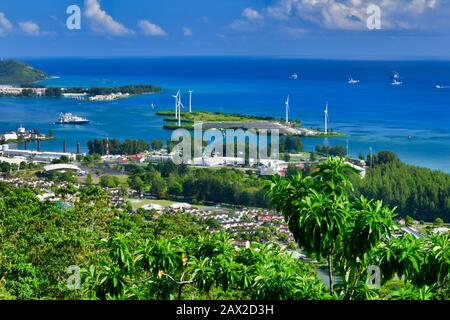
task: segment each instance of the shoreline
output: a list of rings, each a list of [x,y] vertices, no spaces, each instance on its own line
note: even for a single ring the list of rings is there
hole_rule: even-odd
[[[345,133],[334,132],[326,133],[310,128],[301,128],[302,121],[291,121],[289,125],[283,124],[283,120],[270,117],[263,117],[235,114],[229,114],[220,112],[207,112],[206,111],[189,113],[187,112],[181,113],[180,127],[175,117],[164,118],[163,130],[187,129],[191,131],[194,130],[194,123],[198,122],[202,124],[202,128],[207,129],[246,129],[269,130],[273,129],[278,130],[283,134],[295,136],[318,138],[346,137]],[[161,111],[156,113],[157,116],[164,116],[173,115],[174,111]],[[235,118],[242,121],[234,120]]]
[[[41,141],[49,141],[57,139],[57,137],[55,136],[51,136],[49,137],[34,139],[16,139],[4,141],[1,141],[0,144],[1,145],[15,144],[22,143],[34,142]]]

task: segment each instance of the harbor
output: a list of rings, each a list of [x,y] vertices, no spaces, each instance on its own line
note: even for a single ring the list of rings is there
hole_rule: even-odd
[[[43,134],[39,133],[36,129],[30,130],[25,129],[25,128],[21,126],[15,131],[11,131],[5,132],[0,134],[0,144],[22,142],[24,143],[34,141],[42,141],[51,140],[55,138],[52,134]]]
[[[86,144],[88,140],[100,137],[123,139],[144,139],[150,141],[155,138],[165,141],[170,137],[170,131],[161,129],[166,123],[163,118],[174,117],[174,96],[180,88],[183,101],[182,120],[189,108],[189,89],[195,89],[192,100],[193,112],[203,111],[212,113],[247,114],[257,117],[271,117],[284,124],[285,113],[284,102],[290,94],[290,106],[289,119],[302,120],[302,128],[324,131],[324,105],[329,100],[329,126],[337,132],[344,132],[346,136],[329,138],[321,136],[301,139],[307,152],[313,150],[317,144],[346,145],[348,138],[350,155],[357,158],[360,153],[367,155],[371,146],[375,152],[382,150],[392,150],[408,163],[450,172],[450,132],[447,124],[450,118],[447,107],[449,90],[436,89],[436,84],[448,86],[448,79],[442,75],[449,69],[445,63],[409,62],[396,63],[379,61],[319,61],[323,68],[317,69],[318,61],[295,59],[278,60],[274,59],[261,59],[255,60],[216,58],[209,59],[216,66],[214,70],[206,68],[207,63],[192,58],[120,60],[75,59],[70,61],[75,69],[65,70],[65,59],[52,61],[32,60],[26,61],[44,70],[50,69],[61,78],[47,80],[42,84],[67,88],[76,87],[119,86],[150,81],[140,75],[128,75],[121,72],[126,66],[153,75],[151,81],[165,89],[163,94],[139,95],[120,100],[100,102],[72,99],[28,99],[2,98],[0,109],[0,133],[15,131],[21,123],[28,128],[38,128],[43,134],[53,129],[56,139],[41,142],[42,149],[60,152],[63,141],[67,141],[70,152],[76,152],[76,143],[80,140],[83,153],[87,151]],[[61,113],[68,112],[91,120],[88,126],[67,125],[57,126],[53,124]],[[203,66],[193,71],[167,75],[167,70],[175,64],[189,71],[198,65]],[[390,77],[392,70],[399,72],[403,85],[392,87]],[[420,101],[425,96],[433,97],[425,109]],[[295,82],[287,78],[295,71],[302,75]],[[258,72],[267,68],[269,75],[263,79],[259,78]],[[101,70],[117,70],[107,77],[101,77]],[[362,82],[349,86],[347,80],[351,77]],[[157,117],[157,113],[166,110],[171,111],[170,115]],[[11,147],[24,148],[23,142]],[[36,142],[30,142],[28,148],[35,146]],[[372,72],[362,72],[368,67]],[[170,124],[178,126],[173,120]],[[72,70],[80,70],[80,74]]]

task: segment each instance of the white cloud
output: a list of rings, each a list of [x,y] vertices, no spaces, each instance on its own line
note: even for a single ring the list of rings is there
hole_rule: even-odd
[[[406,8],[411,12],[418,14],[420,14],[424,12],[429,9],[434,9],[438,4],[438,0],[413,0],[411,1],[410,1]]]
[[[102,10],[100,4],[99,0],[85,0],[85,9],[84,14],[88,19],[90,23],[91,29],[95,32],[107,34],[117,36],[121,36],[134,33],[133,31],[127,28],[123,25],[112,18],[106,11]]]
[[[157,25],[147,20],[139,20],[138,23],[139,26],[145,35],[154,36],[164,36],[167,34],[164,29]]]
[[[260,30],[265,24],[264,20],[264,16],[262,15],[256,10],[252,8],[245,8],[241,14],[242,18],[240,19],[236,19],[230,23],[226,28],[233,31],[244,32],[254,32]]]
[[[252,8],[246,8],[242,13],[242,15],[243,17],[251,20],[252,19],[263,19],[263,16],[256,10]]]
[[[5,35],[13,28],[11,23],[7,18],[4,13],[0,12],[0,36],[4,36]]]
[[[192,30],[188,27],[183,27],[183,34],[186,36],[192,36],[193,34]]]
[[[448,15],[450,7],[449,2],[441,0],[373,0],[369,1],[357,0],[278,0],[273,4],[268,6],[262,11],[262,15],[281,21],[316,25],[322,28],[333,30],[366,30],[368,17],[367,8],[371,3],[380,7],[382,16],[382,29],[396,30],[409,29],[427,29],[436,27],[437,22],[432,16],[443,16]]]
[[[38,36],[40,33],[40,26],[35,23],[31,21],[26,21],[24,22],[19,22],[19,26],[20,28],[25,34],[33,36]]]

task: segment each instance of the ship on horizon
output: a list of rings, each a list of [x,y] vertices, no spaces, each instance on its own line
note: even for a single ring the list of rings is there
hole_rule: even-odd
[[[60,113],[58,120],[53,124],[58,124],[56,125],[64,124],[72,124],[79,125],[88,124],[91,122],[88,119],[74,115],[71,113]]]
[[[395,71],[391,73],[391,77],[392,85],[394,86],[398,86],[403,84],[403,83],[400,79],[400,74],[396,71]]]

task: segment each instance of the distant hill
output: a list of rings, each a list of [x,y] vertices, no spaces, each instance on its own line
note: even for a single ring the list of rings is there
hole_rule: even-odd
[[[0,61],[0,84],[16,84],[31,83],[37,81],[48,79],[49,75],[46,73],[20,61],[14,60],[6,60],[4,61]]]

